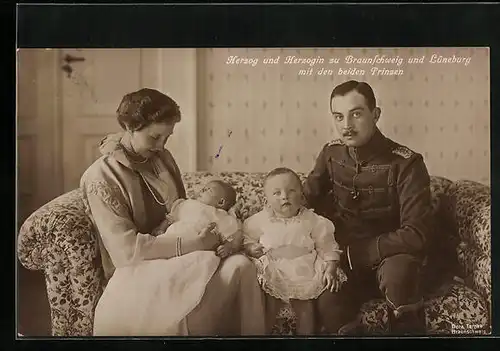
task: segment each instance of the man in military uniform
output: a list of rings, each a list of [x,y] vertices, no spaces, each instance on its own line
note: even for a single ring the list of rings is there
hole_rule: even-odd
[[[385,297],[388,310],[391,332],[395,334],[425,334],[425,320],[422,303],[421,273],[431,226],[430,178],[421,155],[385,137],[376,126],[381,113],[371,87],[365,82],[349,81],[336,86],[331,94],[330,104],[335,126],[341,138],[324,145],[304,185],[305,196],[308,203],[318,213],[332,220],[336,227],[336,237],[343,251],[341,265],[348,275],[348,281],[339,292],[329,294],[319,302],[319,313],[328,332],[345,334],[362,332],[361,323],[347,322],[354,320],[361,304],[378,295]]]

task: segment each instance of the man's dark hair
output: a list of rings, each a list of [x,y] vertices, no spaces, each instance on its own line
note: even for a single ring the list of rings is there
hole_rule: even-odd
[[[266,175],[263,182],[265,186],[268,179],[274,176],[284,174],[290,174],[296,178],[301,187],[302,187],[302,183],[300,178],[298,174],[292,170],[286,167],[280,167],[274,169],[268,173]]]
[[[352,91],[356,91],[365,97],[366,103],[371,112],[376,106],[376,99],[373,90],[369,84],[365,82],[360,82],[353,80],[351,80],[340,84],[335,87],[332,92],[330,98],[330,110],[333,114],[332,105],[332,99],[336,96],[343,96]]]
[[[237,194],[235,189],[228,183],[221,180],[212,180],[208,183],[215,183],[219,185],[223,188],[225,193],[226,193],[228,198],[226,199],[228,200],[224,207],[226,211],[228,210],[235,205],[237,197]]]
[[[170,124],[179,122],[181,118],[180,109],[178,105],[173,99],[157,90],[148,88],[144,88],[125,95],[122,100],[117,110],[117,118],[120,125],[123,129],[127,129],[127,127],[133,131],[137,131],[153,123],[165,122]]]

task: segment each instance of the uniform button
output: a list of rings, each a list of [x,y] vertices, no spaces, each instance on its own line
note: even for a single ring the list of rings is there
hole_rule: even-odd
[[[370,195],[373,194],[374,190],[372,185],[369,185],[368,190],[368,191]]]

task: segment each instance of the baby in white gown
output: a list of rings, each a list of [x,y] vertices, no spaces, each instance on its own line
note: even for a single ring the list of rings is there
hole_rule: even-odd
[[[222,243],[217,249],[217,254],[220,258],[224,258],[240,249],[242,241],[240,229],[240,224],[235,214],[229,210],[236,204],[236,192],[232,186],[225,182],[218,180],[212,180],[206,184],[199,195],[196,199],[180,199],[173,203],[171,210],[167,217],[172,223],[167,229],[163,235],[175,237],[182,237],[197,236],[201,230],[211,223],[214,223],[217,231],[221,236]]]
[[[175,201],[168,216],[172,223],[160,236],[174,237],[177,244],[177,256],[166,259],[145,260],[116,270],[106,288],[104,293],[107,302],[106,309],[123,313],[123,318],[127,328],[124,335],[135,336],[150,336],[189,335],[186,317],[200,304],[208,284],[218,268],[222,259],[239,250],[242,240],[240,222],[227,211],[236,203],[236,192],[229,184],[219,181],[211,181],[203,189],[197,199],[184,199]],[[209,223],[214,223],[221,236],[221,245],[214,251],[201,250],[183,254],[182,249],[182,238],[198,235]],[[140,301],[141,308],[122,309],[129,301]],[[106,311],[100,310],[99,315],[101,319],[106,318]],[[126,319],[133,319],[135,323],[129,324]]]
[[[279,168],[269,172],[264,181],[264,188],[267,204],[263,210],[247,219],[243,225],[245,253],[252,258],[257,267],[259,282],[264,292],[274,298],[275,304],[278,300],[291,303],[298,317],[297,328],[298,334],[310,334],[314,332],[314,309],[313,300],[317,299],[325,290],[337,291],[346,277],[338,267],[341,252],[334,236],[335,227],[331,221],[304,207],[301,182],[297,174],[288,168]]]

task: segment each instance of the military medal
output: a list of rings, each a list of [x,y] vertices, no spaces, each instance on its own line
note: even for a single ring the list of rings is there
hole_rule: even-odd
[[[352,197],[353,200],[357,200],[358,199],[360,194],[358,190],[355,188],[353,188],[353,189],[350,193]]]

